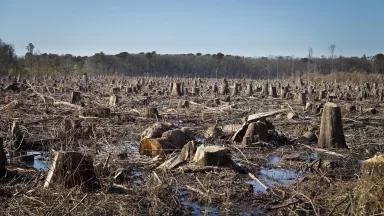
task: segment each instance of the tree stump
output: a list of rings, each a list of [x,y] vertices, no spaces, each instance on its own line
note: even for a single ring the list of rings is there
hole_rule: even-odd
[[[318,141],[318,146],[324,148],[347,148],[347,147],[344,135],[342,122],[341,117],[341,110],[338,105],[334,103],[329,102],[324,105],[321,121],[320,130],[320,135]]]
[[[234,83],[232,91],[231,96],[237,96],[239,94],[239,90],[240,84],[236,83]]]
[[[111,91],[112,94],[116,95],[120,93],[121,89],[120,87],[113,87]]]
[[[76,91],[73,91],[71,97],[71,102],[72,104],[81,105],[81,93]]]
[[[319,93],[319,100],[321,100],[325,99],[327,95],[327,91],[325,90],[321,90]]]
[[[197,164],[201,166],[224,166],[231,165],[233,162],[231,158],[230,152],[228,148],[223,147],[219,146],[215,146],[211,145],[207,146],[202,145],[197,148],[193,161]]]
[[[216,83],[214,83],[213,88],[213,93],[216,94],[219,92],[219,89]]]
[[[109,99],[109,106],[113,107],[117,105],[116,104],[120,101],[118,101],[118,97],[115,95],[111,95]]]
[[[304,106],[306,105],[306,97],[305,93],[300,92],[299,94],[298,92],[297,99],[297,103]]]
[[[265,83],[262,87],[262,94],[266,96],[270,95],[269,94],[269,92],[268,85],[269,87],[268,83]]]
[[[280,94],[281,98],[282,99],[286,99],[288,92],[288,87],[281,87],[281,94],[280,92],[281,96]]]
[[[384,90],[383,89],[379,91],[378,101],[380,102],[384,102]]]
[[[246,131],[245,135],[243,137],[242,142],[242,146],[249,146],[253,141],[256,130],[255,126],[256,124],[257,123],[253,122],[249,124]]]
[[[253,92],[252,82],[248,82],[250,83],[247,83],[245,94],[245,96],[252,96]]]
[[[180,97],[182,94],[182,88],[181,83],[176,82],[172,84],[171,87],[171,96],[174,97]]]
[[[229,94],[229,88],[228,81],[225,79],[223,79],[222,85],[220,90],[220,94],[222,95],[226,95]]]
[[[24,135],[20,129],[20,122],[14,120],[11,128],[12,142],[12,147],[10,147],[14,150],[19,149],[20,146],[23,141],[24,137]]]
[[[278,97],[277,94],[277,90],[275,86],[272,86],[271,89],[271,95],[273,98],[277,98]]]
[[[200,89],[199,88],[195,86],[195,87],[192,88],[192,90],[191,94],[194,96],[199,96],[200,94]]]
[[[97,186],[98,180],[94,171],[93,163],[93,159],[89,156],[84,155],[79,152],[55,152],[51,167],[44,184],[44,187],[48,187],[54,184],[61,184],[67,187],[73,187],[78,185],[87,187],[88,188],[93,188]]]
[[[146,108],[144,112],[144,116],[148,118],[158,118],[159,116],[159,115],[158,111],[156,107],[150,107]]]

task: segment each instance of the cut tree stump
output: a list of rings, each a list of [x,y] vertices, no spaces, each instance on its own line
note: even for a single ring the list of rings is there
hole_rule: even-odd
[[[197,148],[195,155],[193,159],[194,162],[201,166],[224,166],[231,165],[233,162],[231,158],[230,152],[229,149],[224,147],[211,145],[209,146],[202,145]]]
[[[149,108],[145,108],[144,112],[144,116],[148,118],[158,118],[159,116],[159,115],[158,111],[156,107],[147,107]]]
[[[175,129],[173,130],[169,130],[163,133],[161,137],[159,138],[146,138],[142,140],[141,139],[139,150],[140,154],[144,155],[155,156],[167,151],[178,149],[180,149],[190,140],[187,134],[182,131],[184,130],[179,129]]]
[[[71,97],[71,104],[81,105],[81,93],[76,91],[73,91]]]
[[[3,144],[3,140],[4,139],[0,138],[0,177],[1,177],[5,174],[6,170],[6,166],[7,160],[6,155]]]
[[[145,129],[141,135],[141,139],[150,138],[160,138],[164,132],[174,129],[175,127],[173,124],[164,122],[158,122]]]
[[[245,94],[245,96],[249,96],[248,97],[253,95],[253,91],[252,82],[248,82],[250,83],[247,83]]]
[[[344,135],[342,122],[341,115],[341,110],[338,105],[334,103],[329,102],[324,105],[321,121],[320,129],[320,133],[318,141],[318,146],[322,148],[347,148],[347,147]]]
[[[118,101],[118,97],[115,95],[111,95],[109,98],[109,106],[113,107],[117,105],[116,104],[120,101]]]
[[[272,86],[271,89],[271,97],[276,98],[278,97],[277,92],[277,88],[274,86]]]
[[[44,184],[44,187],[49,187],[55,184],[63,185],[66,187],[82,186],[88,188],[96,188],[98,185],[98,180],[95,173],[93,165],[93,159],[89,156],[84,155],[79,152],[61,152],[58,151],[54,153],[54,157]]]
[[[177,82],[173,83],[171,85],[171,96],[174,97],[180,97],[182,94],[182,88],[181,83]]]
[[[19,149],[19,148],[23,141],[24,137],[24,136],[21,130],[20,129],[20,122],[16,120],[14,120],[11,128],[12,142],[12,149],[15,150]]]
[[[229,92],[229,88],[228,81],[225,79],[223,79],[222,84],[220,91],[220,94],[223,95],[228,95],[230,91]]]
[[[180,154],[170,158],[170,159],[166,161],[157,168],[169,169],[173,169],[185,162],[187,162],[192,161],[195,154],[196,148],[196,144],[193,142],[195,141],[191,141],[184,145],[184,146],[181,151]]]
[[[246,132],[248,125],[252,122],[256,122],[262,119],[288,111],[290,109],[283,109],[279,110],[260,113],[249,115],[246,120],[246,124],[245,122],[235,133],[232,137],[231,140],[233,142],[239,142],[241,141],[243,136]]]

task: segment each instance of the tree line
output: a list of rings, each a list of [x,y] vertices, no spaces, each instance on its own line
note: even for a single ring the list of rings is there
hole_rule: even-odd
[[[313,49],[309,48],[307,57],[301,58],[286,56],[258,57],[249,57],[226,55],[222,53],[212,54],[193,53],[185,54],[159,54],[154,51],[152,52],[132,53],[124,52],[114,55],[107,55],[102,52],[89,56],[74,56],[70,54],[63,55],[43,53],[37,53],[34,51],[35,47],[31,42],[26,47],[27,51],[24,56],[16,56],[13,46],[4,42],[0,38],[0,76],[21,74],[26,75],[65,75],[82,74],[139,76],[143,75],[158,76],[208,77],[249,78],[260,78],[264,79],[281,78],[313,72],[317,73],[326,74],[338,71],[345,72],[377,73],[384,74],[384,55],[380,53],[373,56],[350,57],[338,56],[334,56],[335,45],[330,45],[330,56],[313,57]]]

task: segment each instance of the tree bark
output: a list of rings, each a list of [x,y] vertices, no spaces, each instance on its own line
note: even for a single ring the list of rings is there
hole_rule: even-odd
[[[322,114],[320,130],[320,134],[318,142],[318,146],[322,148],[348,148],[345,140],[342,123],[341,116],[341,110],[338,105],[334,103],[329,102],[324,105],[323,113]]]

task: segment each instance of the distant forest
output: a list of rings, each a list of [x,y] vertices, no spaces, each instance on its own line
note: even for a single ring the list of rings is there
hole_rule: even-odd
[[[257,57],[258,58],[227,55],[222,53],[212,54],[193,53],[172,55],[164,54],[158,54],[154,51],[145,53],[144,52],[136,54],[124,52],[114,55],[107,55],[102,52],[94,54],[93,56],[74,56],[69,54],[63,55],[41,53],[36,53],[34,45],[31,43],[26,46],[26,52],[24,56],[16,56],[13,46],[4,42],[0,38],[0,76],[21,74],[24,75],[66,75],[81,74],[85,73],[98,75],[157,76],[209,77],[248,78],[260,78],[264,79],[269,78],[283,78],[295,75],[299,75],[312,72],[324,74],[328,74],[334,72],[348,72],[377,73],[384,74],[384,55],[380,53],[373,56],[350,57],[334,56],[335,44],[329,47],[330,52],[329,56],[314,57],[312,48],[308,50],[308,56],[304,58],[297,58],[289,56]]]

